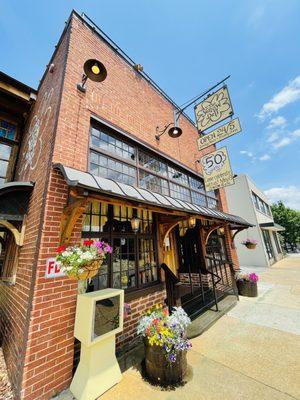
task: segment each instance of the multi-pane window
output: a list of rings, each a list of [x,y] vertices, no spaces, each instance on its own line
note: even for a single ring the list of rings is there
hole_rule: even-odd
[[[11,140],[16,140],[17,130],[17,125],[9,122],[5,120],[1,119],[0,120],[0,137],[5,138]]]
[[[282,252],[281,247],[280,245],[278,236],[276,232],[273,232],[273,236],[277,251],[278,255],[279,254]]]
[[[190,190],[186,188],[176,184],[170,182],[170,196],[184,201],[191,202],[191,199]]]
[[[128,143],[124,140],[118,139],[115,133],[111,133],[110,130],[93,126],[91,132],[90,172],[95,175],[104,177],[135,186],[136,185],[154,192],[174,197],[174,198],[212,208],[218,208],[218,201],[215,192],[205,192],[204,183],[202,179],[187,173],[183,170],[158,156],[152,154]]]
[[[140,187],[147,189],[154,192],[160,193],[165,195],[169,195],[169,188],[168,181],[155,175],[143,170],[139,170],[139,183]]]
[[[187,175],[175,167],[170,166],[168,167],[169,177],[170,179],[187,186],[189,185],[189,180]]]
[[[2,143],[0,143],[0,184],[4,183],[6,180],[8,173],[9,162],[10,160],[12,148],[10,145]]]
[[[103,202],[94,201],[87,207],[83,221],[83,228],[82,237],[103,240],[109,243],[113,248],[112,255],[108,254],[99,271],[98,275],[92,279],[90,286],[90,290],[97,290],[109,287],[128,289],[138,289],[154,283],[158,281],[157,262],[157,255],[154,243],[154,226],[153,215],[151,211],[118,205],[109,205]],[[131,225],[131,218],[135,216],[140,219],[139,232],[133,233]]]
[[[252,191],[252,196],[253,202],[255,206],[256,209],[261,212],[269,216],[272,216],[271,210],[269,205],[266,203],[258,196],[253,192]]]
[[[91,151],[90,156],[90,172],[98,176],[101,176],[131,185],[136,185],[136,168],[107,156]]]
[[[162,161],[156,157],[150,155],[141,150],[139,150],[139,165],[152,171],[156,173],[164,176],[167,177],[167,164]]]

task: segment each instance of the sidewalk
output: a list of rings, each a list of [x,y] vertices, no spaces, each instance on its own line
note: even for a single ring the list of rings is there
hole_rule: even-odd
[[[288,257],[262,273],[260,277],[258,299],[242,298],[236,307],[220,319],[217,323],[201,336],[192,340],[193,347],[188,356],[188,362],[191,368],[185,385],[173,391],[164,391],[150,385],[142,379],[139,371],[133,368],[125,372],[121,382],[101,397],[101,400],[193,400],[283,400],[300,399],[300,256],[298,257]]]

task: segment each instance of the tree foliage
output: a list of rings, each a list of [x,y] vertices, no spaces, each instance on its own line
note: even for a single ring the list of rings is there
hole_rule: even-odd
[[[285,243],[291,244],[292,246],[296,246],[297,242],[300,242],[300,212],[285,206],[281,200],[271,206],[272,211],[275,223],[282,225],[286,230],[280,233],[284,237]]]

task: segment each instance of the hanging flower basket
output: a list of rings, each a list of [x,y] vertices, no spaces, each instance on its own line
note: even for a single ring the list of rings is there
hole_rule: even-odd
[[[240,243],[242,244],[249,249],[255,249],[257,245],[257,241],[256,240],[247,238],[247,239]]]
[[[61,270],[66,273],[69,278],[81,281],[94,277],[97,273],[107,254],[112,252],[112,248],[106,243],[101,241],[85,240],[82,245],[68,246],[62,245],[57,250],[58,254],[55,260],[60,263]]]
[[[101,258],[100,260],[96,260],[88,264],[84,265],[81,267],[84,271],[85,272],[74,274],[71,272],[68,274],[69,278],[79,280],[85,280],[90,279],[97,275],[99,269],[103,262],[103,261]]]
[[[187,371],[187,351],[192,346],[186,336],[186,328],[191,322],[184,310],[180,307],[174,307],[172,312],[169,316],[168,309],[161,305],[157,305],[150,308],[144,316],[140,319],[137,330],[138,334],[142,334],[145,346],[145,372],[149,380],[154,383],[161,385],[166,385],[181,383]]]

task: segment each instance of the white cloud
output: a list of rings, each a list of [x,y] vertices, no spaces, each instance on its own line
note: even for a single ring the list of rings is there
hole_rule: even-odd
[[[285,126],[287,122],[285,118],[281,116],[279,116],[272,119],[267,127],[267,129],[272,129],[276,128],[283,127]]]
[[[278,142],[276,142],[272,143],[273,148],[277,149],[283,147],[284,147],[292,143],[293,139],[289,137],[285,137],[283,138]]]
[[[277,140],[278,138],[279,140],[279,133],[275,131],[276,132],[273,132],[268,135],[267,142],[271,143]]]
[[[292,137],[296,138],[300,137],[300,129],[295,129],[297,130],[294,130],[291,134]]]
[[[291,208],[295,209],[300,210],[300,188],[292,185],[288,186],[276,187],[264,191],[271,203],[274,203],[281,200],[285,205]]]
[[[264,161],[270,160],[271,158],[271,156],[267,154],[262,155],[264,156],[259,157],[259,160]]]
[[[300,98],[300,75],[294,79],[290,81],[287,85],[272,97],[270,101],[264,104],[260,111],[258,115],[259,118],[263,119],[268,116],[270,116],[274,113],[278,111],[287,105],[296,101]]]
[[[253,157],[253,153],[245,150],[241,150],[240,153],[240,154],[247,155],[249,157]]]

